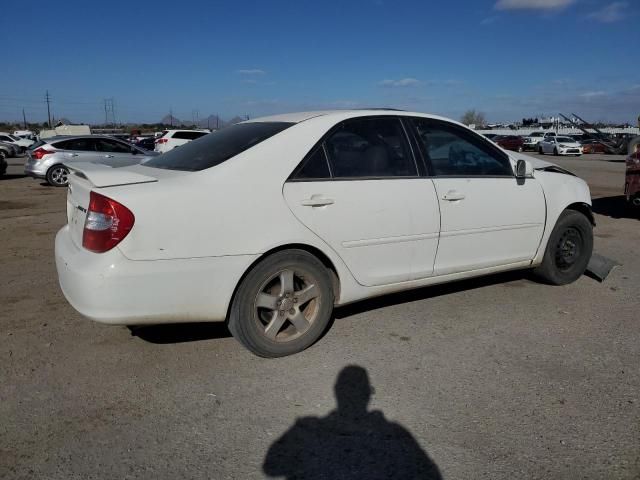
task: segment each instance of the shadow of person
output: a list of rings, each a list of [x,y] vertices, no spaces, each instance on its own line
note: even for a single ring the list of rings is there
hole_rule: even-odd
[[[434,480],[442,478],[437,466],[420,447],[411,434],[399,424],[387,421],[382,412],[366,410],[373,391],[366,370],[358,366],[347,366],[340,372],[335,385],[337,408],[324,418],[312,417],[299,418],[293,426],[269,448],[263,466],[264,473],[273,477],[284,477],[288,480],[324,479],[329,480],[352,479],[415,479]]]

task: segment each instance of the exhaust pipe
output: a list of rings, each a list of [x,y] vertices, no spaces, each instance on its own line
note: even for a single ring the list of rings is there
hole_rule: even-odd
[[[632,204],[637,207],[640,207],[640,196],[636,196],[632,201]]]

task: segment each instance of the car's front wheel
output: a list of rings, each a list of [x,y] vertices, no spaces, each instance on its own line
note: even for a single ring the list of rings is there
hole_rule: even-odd
[[[538,153],[542,155],[544,154],[544,152],[542,148],[543,147],[538,147]]]
[[[255,354],[264,357],[281,357],[299,352],[310,346],[322,335],[330,320],[334,303],[334,296],[330,274],[326,267],[316,257],[303,250],[293,249],[278,252],[264,259],[251,270],[242,281],[236,293],[229,316],[228,327],[234,337]]]
[[[560,216],[549,238],[542,263],[534,270],[534,274],[543,281],[556,285],[562,285],[574,282],[584,273],[592,254],[593,244],[593,232],[591,223],[585,215],[575,210],[565,210]]]
[[[49,184],[53,186],[60,187],[65,187],[68,183],[68,176],[69,172],[67,168],[63,165],[55,165],[50,167],[46,174],[46,179]]]

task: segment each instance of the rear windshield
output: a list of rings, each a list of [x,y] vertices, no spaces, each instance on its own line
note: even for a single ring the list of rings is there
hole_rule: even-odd
[[[294,123],[280,122],[254,122],[233,125],[188,143],[152,159],[143,165],[147,166],[171,170],[200,171],[217,165],[229,159],[290,127]]]

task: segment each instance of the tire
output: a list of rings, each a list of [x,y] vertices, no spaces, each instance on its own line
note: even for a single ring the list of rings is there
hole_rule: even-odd
[[[571,283],[578,279],[584,272],[592,255],[593,245],[593,235],[592,226],[588,218],[583,214],[574,210],[565,210],[560,216],[549,238],[542,263],[534,271],[534,275],[546,283],[554,285],[563,285]]]
[[[558,152],[557,147],[556,149],[555,147],[553,152],[554,156],[558,156]]]
[[[544,155],[544,151],[543,151],[542,147],[538,147],[538,153],[542,155]]]
[[[49,184],[56,187],[64,187],[68,185],[67,177],[69,173],[68,169],[64,165],[58,164],[49,168],[46,174],[46,179]]]
[[[330,321],[334,303],[334,296],[330,274],[326,267],[314,256],[303,250],[294,249],[277,252],[266,258],[253,267],[241,282],[234,298],[229,315],[228,327],[235,338],[249,350],[258,356],[270,358],[280,357],[297,353],[309,347],[322,335]]]
[[[6,160],[7,156],[7,154],[2,150],[0,150],[0,163],[4,162]]]
[[[523,147],[521,146],[520,145],[517,149],[518,152],[523,152]]]

